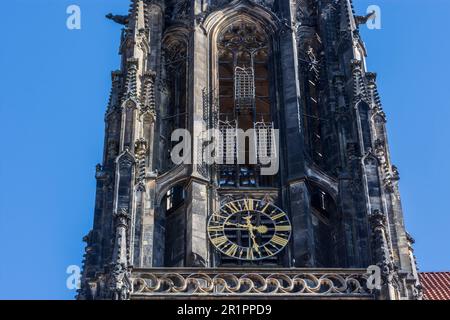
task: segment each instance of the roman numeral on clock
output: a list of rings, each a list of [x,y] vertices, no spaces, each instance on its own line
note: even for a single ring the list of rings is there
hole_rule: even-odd
[[[266,213],[265,212],[269,206],[271,204],[267,203],[261,211],[262,213]]]
[[[247,248],[247,260],[252,260],[254,259],[253,248]]]
[[[211,239],[212,244],[218,247],[222,246],[223,244],[227,243],[228,239],[226,236],[222,236],[218,237]]]
[[[282,213],[279,213],[273,216],[271,216],[272,220],[276,220],[280,218],[285,216],[285,213],[281,212]]]
[[[230,209],[233,214],[238,212],[241,210],[232,202],[226,205],[226,207]]]
[[[234,244],[224,253],[230,256],[235,256],[237,252],[238,246],[237,244]]]
[[[254,209],[254,204],[252,199],[245,199],[244,202],[244,207],[246,210],[253,211]]]
[[[223,232],[224,230],[224,226],[222,225],[218,225],[220,226],[209,226],[208,229],[209,232]]]
[[[264,245],[264,249],[268,256],[272,256],[274,254],[270,249],[265,246]]]
[[[218,220],[222,219],[225,220],[229,217],[227,216],[222,215],[215,213],[217,214],[213,214],[213,217],[217,219]],[[224,211],[220,211],[222,212],[226,214],[226,212]]]
[[[289,225],[277,225],[276,224],[275,229],[276,232],[291,231],[292,227]]]
[[[274,235],[270,242],[272,244],[274,244],[285,247],[283,246],[287,245],[288,241],[288,240],[277,235]]]

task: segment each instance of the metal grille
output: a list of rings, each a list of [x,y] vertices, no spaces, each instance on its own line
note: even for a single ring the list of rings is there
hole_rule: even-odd
[[[255,150],[257,150],[257,157],[258,163],[266,163],[268,158],[271,158],[276,155],[275,143],[274,134],[274,127],[272,122],[268,123],[262,122],[256,122],[254,126],[256,133],[256,141],[255,139],[256,146]]]
[[[255,92],[254,71],[252,67],[235,67],[235,100],[237,108],[248,108],[253,106],[255,98]]]
[[[219,141],[218,152],[218,156],[219,164],[221,160],[223,164],[234,164],[237,156],[237,138],[236,134],[237,130],[237,125],[236,121],[219,121],[219,128],[221,135]]]
[[[206,88],[203,88],[202,91],[202,99],[203,115],[203,119],[208,127],[210,119],[210,104],[211,96],[209,92]]]

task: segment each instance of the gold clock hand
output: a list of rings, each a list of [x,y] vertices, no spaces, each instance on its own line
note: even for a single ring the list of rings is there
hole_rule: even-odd
[[[247,229],[249,227],[246,225],[240,224],[228,222],[226,222],[225,225],[234,226],[243,228]]]
[[[253,248],[260,254],[259,246],[258,245],[256,241],[256,237],[252,229],[249,230],[249,231],[251,238],[253,242]]]
[[[256,252],[260,254],[259,246],[258,245],[256,241],[256,237],[253,231],[258,229],[257,228],[257,227],[252,224],[251,221],[251,216],[244,217],[245,221],[246,220],[249,233],[253,243],[253,247],[256,251]]]
[[[257,226],[257,227],[252,224],[251,221],[251,216],[248,216],[243,218],[247,221],[247,225],[249,229],[255,230],[262,234],[264,234],[268,232],[268,227],[264,225]]]

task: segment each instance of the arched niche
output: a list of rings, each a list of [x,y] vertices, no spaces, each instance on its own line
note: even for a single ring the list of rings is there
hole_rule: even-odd
[[[364,167],[364,174],[366,182],[367,194],[369,198],[370,208],[371,212],[374,210],[382,210],[382,203],[381,201],[382,191],[379,168],[379,160],[372,154],[370,153],[362,159]]]
[[[376,138],[382,140],[380,141],[385,141],[386,139],[385,134],[386,136],[386,132],[385,125],[386,121],[384,117],[380,114],[375,114],[373,117],[373,121],[375,130]]]
[[[147,12],[147,17],[149,32],[149,37],[148,39],[149,47],[154,49],[149,51],[148,60],[150,68],[154,68],[159,65],[159,60],[161,45],[161,33],[163,26],[164,16],[162,7],[156,3],[152,3],[148,5]]]
[[[362,140],[361,142],[363,147],[364,151],[368,151],[372,146],[372,142],[371,115],[371,111],[369,106],[366,102],[360,101],[356,107],[358,114],[359,123],[360,129],[360,136]]]
[[[186,264],[186,247],[187,237],[186,232],[187,228],[186,189],[184,184],[180,183],[170,187],[162,198],[155,215],[154,238],[154,267],[184,267]]]
[[[235,138],[226,136],[236,130],[241,130],[245,132],[250,129],[255,129],[256,139],[267,137],[266,133],[271,133],[268,145],[273,145],[273,129],[278,129],[276,68],[274,56],[276,42],[275,31],[278,27],[276,18],[269,12],[260,6],[240,2],[231,4],[207,17],[204,23],[204,27],[209,39],[210,47],[210,61],[209,65],[210,83],[210,92],[215,102],[208,114],[214,114],[216,118],[214,122],[217,129],[223,134],[224,149]],[[236,144],[244,143],[246,147],[238,146],[240,150],[244,150],[240,155],[245,155],[245,164],[237,165],[237,150],[232,147],[223,151],[223,163],[228,163],[218,167],[218,182],[221,187],[251,188],[256,187],[277,187],[277,176],[264,176],[260,174],[261,167],[257,165],[251,156],[257,153],[268,154],[268,150],[254,150],[254,145],[248,138],[244,141],[236,141]],[[232,160],[236,165],[228,165],[230,156]]]
[[[309,183],[308,188],[310,196],[311,222],[314,238],[314,258],[317,267],[337,267],[340,263],[337,254],[337,248],[339,239],[342,235],[343,231],[341,227],[340,220],[341,220],[336,203],[332,196],[323,188],[314,183]]]
[[[170,157],[170,150],[172,150],[176,143],[171,141],[171,135],[174,130],[187,128],[188,98],[188,31],[182,27],[172,27],[167,30],[163,38],[163,67],[160,85],[159,83],[161,100],[160,106],[161,132],[160,149],[164,150],[161,161],[161,167],[165,170],[172,168],[174,164]]]

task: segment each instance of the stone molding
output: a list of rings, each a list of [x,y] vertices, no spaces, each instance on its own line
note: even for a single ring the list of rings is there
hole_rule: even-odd
[[[139,298],[163,296],[169,297],[184,296],[202,296],[227,297],[252,295],[252,298],[260,295],[264,297],[272,296],[289,297],[321,297],[374,298],[372,291],[366,287],[367,277],[364,269],[252,269],[247,272],[242,269],[192,269],[188,268],[174,269],[167,268],[163,269],[152,269],[134,270],[131,277],[132,285],[132,298]]]

